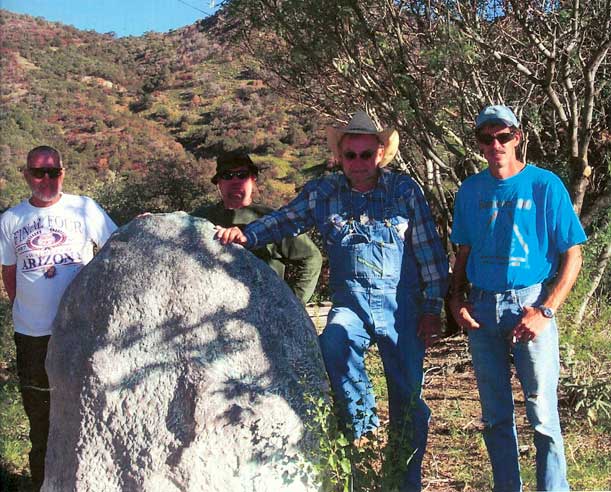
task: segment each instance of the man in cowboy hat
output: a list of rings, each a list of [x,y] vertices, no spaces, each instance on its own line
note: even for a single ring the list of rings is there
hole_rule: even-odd
[[[242,228],[249,223],[271,212],[271,208],[253,204],[253,195],[258,177],[259,169],[246,152],[234,151],[221,153],[217,158],[216,172],[210,181],[217,186],[221,199],[217,204],[198,208],[190,214],[205,218],[217,225],[224,227],[238,226]],[[291,287],[296,296],[304,303],[308,302],[315,289],[322,265],[322,257],[319,250],[306,233],[293,237],[289,237],[266,245],[253,251],[255,255],[267,263],[283,279],[287,265],[294,270],[294,277],[291,281]]]
[[[389,397],[390,420],[394,435],[407,436],[402,448],[414,454],[399,454],[399,459],[409,463],[402,478],[402,490],[421,490],[421,464],[426,444],[430,410],[421,398],[422,368],[425,349],[440,332],[440,314],[447,285],[448,263],[428,206],[419,186],[408,176],[389,171],[385,167],[394,157],[398,148],[398,133],[391,129],[380,131],[366,113],[358,111],[346,127],[327,129],[328,143],[343,172],[322,177],[308,182],[298,196],[286,206],[247,226],[243,231],[237,228],[219,229],[216,236],[223,244],[236,243],[252,248],[316,227],[321,233],[329,259],[331,288],[333,305],[328,317],[327,325],[319,340],[328,375],[342,416],[349,431],[356,440],[379,425],[372,388],[364,366],[365,353],[372,343],[377,343],[384,365]]]

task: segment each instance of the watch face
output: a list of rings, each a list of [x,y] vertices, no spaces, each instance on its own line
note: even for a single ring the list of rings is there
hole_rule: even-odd
[[[551,308],[542,306],[540,309],[543,315],[548,318],[553,318],[554,314],[554,312]]]

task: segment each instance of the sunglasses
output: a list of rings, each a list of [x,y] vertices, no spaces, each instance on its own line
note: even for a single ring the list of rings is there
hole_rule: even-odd
[[[37,179],[41,179],[44,178],[45,174],[51,179],[56,179],[60,177],[63,171],[63,168],[49,167],[42,168],[27,168],[28,173],[33,177]]]
[[[479,143],[486,145],[491,145],[496,139],[501,144],[505,144],[511,141],[515,138],[515,134],[512,132],[501,133],[496,135],[482,134],[477,134],[476,138]]]
[[[241,180],[243,180],[251,176],[251,172],[247,170],[241,170],[237,171],[225,171],[219,174],[219,179],[226,180],[230,180],[236,177]]]
[[[370,150],[366,150],[358,154],[353,151],[347,151],[343,153],[343,157],[347,160],[351,161],[354,160],[358,157],[362,160],[367,160],[374,156],[375,152],[376,151]]]

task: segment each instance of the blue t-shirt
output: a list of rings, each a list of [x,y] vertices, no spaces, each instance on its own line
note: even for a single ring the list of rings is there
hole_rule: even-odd
[[[528,164],[520,173],[506,179],[497,179],[485,170],[465,180],[456,197],[453,230],[450,239],[457,244],[471,246],[467,267],[467,279],[475,286],[485,290],[497,292],[525,287],[550,280],[557,272],[561,254],[573,246],[584,242],[587,238],[579,220],[573,209],[569,195],[561,180],[553,173]]]

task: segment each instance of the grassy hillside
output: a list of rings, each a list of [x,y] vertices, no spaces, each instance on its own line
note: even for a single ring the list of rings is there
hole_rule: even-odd
[[[272,93],[259,78],[251,60],[238,54],[209,34],[203,22],[164,34],[149,33],[144,36],[116,39],[111,33],[103,35],[0,10],[2,84],[0,94],[0,210],[14,204],[26,195],[26,189],[18,174],[28,150],[41,143],[51,144],[60,150],[69,169],[66,190],[92,194],[101,201],[120,222],[143,210],[187,209],[214,196],[208,181],[213,172],[213,158],[221,150],[241,149],[254,153],[268,170],[262,188],[266,203],[278,205],[287,200],[302,181],[301,170],[324,160],[328,154],[322,145],[322,127],[314,116],[295,104]]]

